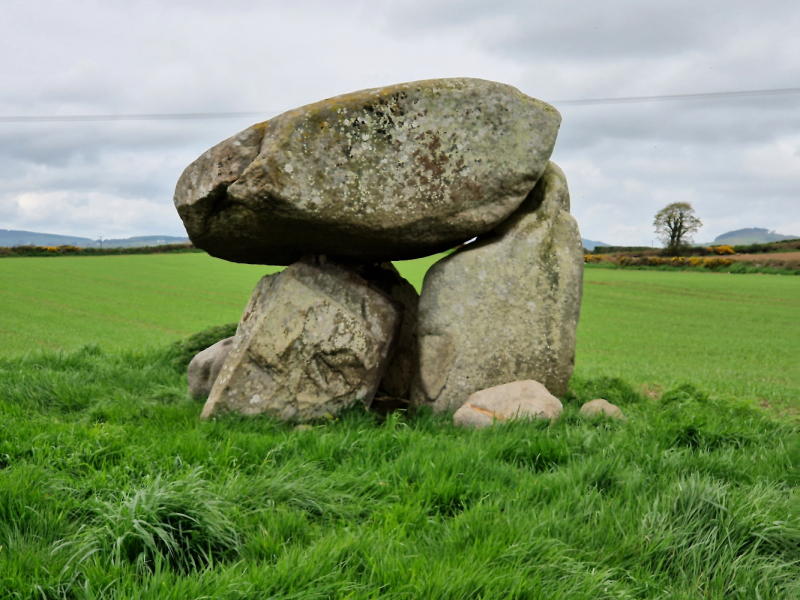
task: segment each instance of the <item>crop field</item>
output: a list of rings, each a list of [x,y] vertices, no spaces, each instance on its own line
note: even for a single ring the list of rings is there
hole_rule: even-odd
[[[583,302],[578,334],[576,373],[584,377],[613,376],[651,387],[654,392],[681,382],[690,382],[716,395],[754,400],[764,403],[800,408],[800,305],[800,276],[718,274],[714,273],[614,270],[589,266],[585,269]]]
[[[207,327],[236,321],[255,283],[268,269],[224,263],[201,254],[0,259],[0,503],[0,598],[130,599],[397,598],[665,599],[672,598],[800,598],[800,430],[795,413],[765,410],[759,404],[797,410],[800,277],[587,269],[575,374],[558,422],[512,423],[480,431],[454,429],[448,415],[394,413],[386,417],[356,409],[303,430],[265,418],[198,420],[202,404],[188,397],[184,372],[199,339],[185,337]],[[577,413],[582,402],[599,396],[621,406],[627,420],[584,419]],[[398,266],[418,286],[430,260]]]
[[[230,263],[212,258],[203,253],[83,257],[25,258],[7,258],[0,261],[0,309],[4,315],[0,322],[0,355],[11,355],[37,348],[75,349],[87,343],[96,343],[106,348],[134,348],[174,341],[211,326],[238,321],[252,291],[259,278],[280,268]],[[408,278],[419,290],[426,269],[437,256],[398,264]]]
[[[227,263],[199,253],[151,255],[36,258],[7,258],[0,260],[0,305],[4,314],[0,324],[0,353],[13,354],[36,348],[75,349],[87,343],[96,343],[107,348],[132,348],[161,344],[181,338],[213,325],[237,321],[255,284],[271,268]]]

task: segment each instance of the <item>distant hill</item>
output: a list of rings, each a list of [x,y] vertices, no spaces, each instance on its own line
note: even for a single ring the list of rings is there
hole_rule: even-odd
[[[94,246],[95,242],[88,238],[25,231],[0,229],[0,246],[5,247],[9,247],[27,245],[49,246],[68,245],[83,247]]]
[[[795,239],[800,239],[800,235],[784,235],[762,228],[746,228],[739,230],[728,232],[716,237],[713,244],[718,245],[724,244],[731,245],[742,245],[758,243],[764,243]]]
[[[583,245],[586,249],[591,251],[595,249],[596,246],[610,246],[607,243],[599,241],[595,241],[582,238]]]
[[[118,239],[106,239],[102,240],[102,247],[130,247],[153,246],[168,244],[190,243],[189,237],[161,236],[139,236],[130,238]],[[99,241],[95,243],[99,245]]]
[[[119,239],[113,239],[93,240],[89,238],[16,230],[10,230],[0,229],[0,247],[10,247],[27,245],[50,246],[70,245],[80,247],[134,247],[186,243],[190,241],[187,237],[163,236],[142,236]]]

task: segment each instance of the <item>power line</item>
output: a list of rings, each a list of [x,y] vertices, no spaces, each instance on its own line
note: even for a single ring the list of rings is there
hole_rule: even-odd
[[[215,113],[175,113],[153,114],[130,114],[108,115],[58,115],[36,116],[0,116],[0,123],[78,122],[121,121],[153,121],[221,119],[258,116],[263,116],[265,112],[219,112]]]
[[[779,89],[753,90],[685,94],[607,98],[581,99],[549,101],[553,105],[589,105],[635,103],[641,102],[707,99],[716,99],[783,95],[800,93],[800,88],[783,88]]]
[[[142,121],[201,120],[253,117],[277,114],[278,111],[249,111],[245,112],[182,113],[144,114],[91,115],[0,116],[0,123],[36,123],[61,122]],[[550,101],[551,104],[576,106],[637,103],[656,101],[669,101],[738,98],[795,94],[800,93],[800,88],[783,88],[779,89],[752,90],[666,95],[560,100]]]

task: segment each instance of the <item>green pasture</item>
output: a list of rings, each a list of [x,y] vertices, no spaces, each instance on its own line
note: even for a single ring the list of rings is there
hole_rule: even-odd
[[[0,355],[10,355],[38,348],[73,349],[88,343],[97,343],[106,348],[130,348],[161,344],[179,339],[214,325],[238,321],[256,282],[265,275],[281,268],[231,263],[213,258],[204,253],[176,253],[116,256],[31,258],[10,258],[0,261],[0,308],[4,317],[0,320]],[[406,277],[419,289],[425,272],[438,256],[398,263]]]
[[[201,423],[201,403],[187,396],[185,380],[187,353],[178,348],[114,351],[88,346],[68,353],[46,352],[0,359],[0,598],[92,600],[195,599],[499,599],[577,600],[690,599],[796,599],[800,593],[800,471],[800,429],[773,419],[753,404],[716,399],[691,386],[672,387],[656,402],[620,381],[575,379],[560,420],[514,423],[478,431],[454,428],[448,415],[394,413],[385,419],[357,408],[303,430],[265,418],[225,418]],[[621,406],[628,420],[581,419],[580,403],[601,395]]]
[[[187,339],[187,334],[237,320],[254,284],[269,268],[229,264],[200,254],[0,259],[0,598],[85,600],[274,599],[664,599],[794,599],[800,597],[800,429],[795,421],[764,411],[757,403],[797,409],[800,277],[586,269],[575,373],[559,421],[519,422],[477,431],[453,428],[449,415],[393,413],[385,418],[358,408],[303,429],[263,417],[198,420],[202,404],[188,396],[184,373],[201,339],[213,344],[220,329]],[[627,420],[587,419],[578,414],[582,402],[601,396],[622,407]],[[417,287],[435,257],[397,265]]]
[[[614,376],[642,385],[650,385],[655,393],[681,382],[691,382],[714,394],[800,408],[800,304],[800,278],[793,276],[720,274],[714,273],[645,271],[588,267],[585,271],[583,297],[576,355],[576,374],[587,377]]]
[[[679,382],[692,382],[715,394],[781,405],[800,405],[800,284],[799,277],[621,270],[587,267],[576,357],[576,374],[584,377],[617,376],[639,385],[651,386],[655,394]],[[162,345],[214,325],[237,321],[257,280],[275,267],[232,264],[200,253],[93,257],[21,258],[0,260],[0,355],[12,356],[36,348],[75,349],[93,342],[104,348],[136,348]],[[400,271],[419,289],[426,270],[438,257],[396,263]]]
[[[73,349],[87,343],[96,343],[107,348],[133,348],[167,343],[211,326],[238,320],[252,290],[259,278],[276,268],[236,264],[214,259],[203,253],[82,257],[24,258],[7,258],[0,261],[0,307],[4,316],[0,322],[0,352],[7,355],[37,348]]]

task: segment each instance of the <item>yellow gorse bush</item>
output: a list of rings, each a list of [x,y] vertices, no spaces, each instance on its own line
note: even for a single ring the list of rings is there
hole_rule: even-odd
[[[719,246],[709,247],[708,250],[718,255],[731,255],[736,253],[733,247],[729,245],[723,245]]]
[[[714,268],[732,265],[734,261],[728,258],[716,257],[676,257],[668,258],[655,256],[643,257],[639,257],[621,256],[616,262],[621,266],[653,266],[670,265],[676,267],[693,267]],[[586,255],[586,262],[596,262],[587,258],[591,255]]]
[[[712,268],[731,265],[734,261],[730,259],[718,257],[706,257],[703,262],[703,266],[707,268]]]

